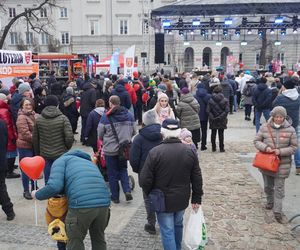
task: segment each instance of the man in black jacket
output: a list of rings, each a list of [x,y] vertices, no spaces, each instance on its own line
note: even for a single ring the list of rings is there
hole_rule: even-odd
[[[155,110],[151,109],[143,114],[143,127],[139,130],[139,134],[135,136],[132,145],[130,153],[130,164],[134,172],[138,173],[140,176],[140,173],[150,150],[161,143],[162,139],[161,130],[161,124],[157,123]],[[156,220],[155,212],[151,210],[150,205],[150,200],[148,196],[143,191],[144,202],[147,214],[147,219],[148,223],[144,225],[144,230],[150,234],[156,234],[155,224]]]
[[[252,99],[254,107],[255,107],[255,119],[256,131],[257,133],[260,127],[260,121],[262,113],[266,121],[269,119],[272,106],[272,90],[266,85],[267,79],[264,77],[260,79],[260,82],[255,89],[253,93]]]
[[[82,123],[81,130],[81,134],[80,139],[83,144],[84,144],[84,135],[86,124],[87,119],[90,112],[95,108],[95,104],[97,99],[97,90],[96,92],[97,83],[95,80],[91,80],[92,81],[85,83],[83,87],[83,91],[81,94],[80,101],[80,105],[81,125]]]
[[[183,144],[179,138],[180,130],[178,121],[173,119],[167,119],[163,122],[161,131],[163,135],[164,139],[163,143],[152,149],[150,151],[140,174],[140,185],[148,196],[153,189],[158,189],[162,191],[164,195],[166,208],[164,212],[156,212],[157,218],[160,228],[161,236],[164,249],[181,249],[182,234],[183,224],[182,224],[184,212],[188,206],[192,187],[192,196],[191,201],[193,209],[198,209],[201,204],[201,199],[203,194],[202,187],[202,177],[197,156],[190,145]]]
[[[131,101],[129,93],[127,91],[124,86],[129,81],[126,79],[122,79],[118,80],[116,85],[114,89],[113,89],[111,93],[112,95],[116,95],[120,98],[121,104],[121,105],[129,110],[130,109],[132,104]]]
[[[5,123],[1,118],[0,121],[0,206],[1,204],[3,210],[6,214],[7,216],[7,220],[10,221],[14,219],[15,215],[13,208],[13,205],[11,201],[7,191],[7,187],[5,181],[7,166],[6,152],[7,148],[8,134],[7,128]]]

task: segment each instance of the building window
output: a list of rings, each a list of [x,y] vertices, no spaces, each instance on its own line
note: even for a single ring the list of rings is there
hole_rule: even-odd
[[[41,39],[42,45],[48,45],[49,43],[49,34],[48,34],[44,32],[42,33],[41,34]]]
[[[46,18],[47,16],[47,9],[43,8],[41,9],[40,10],[40,14],[41,18]]]
[[[284,65],[284,58],[285,60],[284,53],[278,53],[277,56],[278,61],[279,59]]]
[[[243,62],[243,54],[241,53],[239,53],[239,62]]]
[[[119,34],[122,35],[127,35],[128,33],[128,20],[119,20]]]
[[[9,8],[9,17],[11,18],[16,16],[16,9],[14,8]]]
[[[171,63],[171,54],[169,52],[167,55],[167,65],[170,65]]]
[[[60,17],[63,18],[67,18],[68,17],[68,13],[67,8],[63,7],[64,8],[60,8]]]
[[[70,43],[69,36],[69,32],[62,32],[61,35],[61,43],[65,45]]]
[[[26,44],[30,45],[33,44],[33,33],[31,32],[27,32],[25,33],[26,35]]]
[[[18,44],[18,36],[17,32],[11,32],[10,35],[10,43],[11,45],[15,45]]]
[[[32,13],[30,12],[30,8],[25,8],[24,11],[27,12],[27,17],[30,17],[28,18],[32,17]]]
[[[90,35],[99,35],[99,20],[97,19],[93,19],[89,21],[90,27]]]

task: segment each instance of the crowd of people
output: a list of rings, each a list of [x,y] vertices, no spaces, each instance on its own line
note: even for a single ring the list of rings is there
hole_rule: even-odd
[[[138,174],[139,183],[142,189],[147,215],[147,222],[143,229],[150,234],[156,234],[156,218],[159,225],[164,249],[181,249],[181,245],[184,210],[188,207],[190,196],[192,206],[196,211],[201,204],[202,190],[202,179],[198,156],[198,146],[201,152],[208,149],[207,138],[207,129],[211,129],[211,151],[217,152],[217,133],[220,153],[225,152],[225,137],[224,132],[227,128],[228,116],[244,108],[246,122],[251,120],[251,114],[254,106],[253,123],[256,129],[255,147],[262,151],[275,152],[282,157],[279,174],[273,175],[263,173],[267,198],[267,209],[274,209],[274,215],[278,222],[282,222],[282,199],[284,195],[284,179],[288,177],[291,166],[291,155],[295,156],[296,174],[300,174],[300,151],[297,146],[300,135],[299,118],[300,97],[299,92],[299,76],[297,72],[290,72],[274,79],[272,74],[257,75],[245,70],[235,76],[216,72],[202,76],[189,73],[174,76],[155,74],[149,77],[134,71],[133,77],[126,78],[122,75],[112,75],[80,76],[75,80],[57,81],[53,72],[47,81],[41,81],[34,73],[25,79],[13,78],[10,88],[0,82],[0,179],[1,205],[9,220],[14,220],[15,214],[5,184],[5,178],[18,178],[16,159],[38,155],[42,156],[46,162],[44,173],[45,186],[37,191],[32,180],[21,171],[24,198],[43,200],[62,193],[68,198],[69,208],[65,223],[69,240],[67,245],[69,249],[84,249],[82,240],[90,229],[93,249],[106,249],[104,232],[109,220],[109,207],[111,201],[116,204],[120,203],[120,182],[126,201],[133,200],[128,174],[128,159],[134,172]],[[79,150],[69,151],[74,144],[74,135],[80,134],[80,144],[92,147],[96,156],[102,155],[106,165],[109,187],[108,191],[104,179],[89,155]],[[153,211],[149,195],[153,189],[160,189],[165,197],[165,211]],[[265,139],[266,125],[261,126],[262,114],[274,131],[275,145],[269,144],[270,138]],[[58,241],[58,249],[65,249],[66,245]],[[80,117],[81,131],[76,128]],[[286,142],[280,139],[283,132]],[[74,220],[82,222],[75,225]]]

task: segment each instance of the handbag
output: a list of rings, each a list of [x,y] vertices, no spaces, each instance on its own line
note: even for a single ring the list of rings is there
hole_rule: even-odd
[[[157,188],[155,188],[151,190],[148,196],[148,197],[150,201],[150,208],[152,211],[159,212],[164,212],[166,211],[165,196],[164,192],[161,190]],[[174,174],[174,172],[170,179],[168,184],[167,187],[169,187],[173,180]]]
[[[108,118],[112,129],[112,131],[119,146],[118,153],[119,160],[122,161],[129,160],[130,151],[132,142],[127,140],[121,143],[120,143],[116,130],[110,117]]]
[[[152,189],[148,196],[150,200],[150,207],[152,211],[159,212],[164,212],[166,211],[165,200],[165,196],[162,190],[155,188],[156,189]]]
[[[252,165],[262,170],[273,172],[275,173],[278,172],[280,161],[279,157],[274,153],[262,152],[257,152],[253,161]],[[271,132],[270,126],[268,124],[268,130],[272,139],[274,146],[275,149],[276,147],[275,142]]]

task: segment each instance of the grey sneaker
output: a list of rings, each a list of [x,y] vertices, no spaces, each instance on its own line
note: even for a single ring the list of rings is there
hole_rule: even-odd
[[[280,213],[276,213],[275,211],[274,216],[275,218],[278,223],[282,224],[286,224],[288,223],[288,219],[287,218],[284,214]]]
[[[32,200],[32,197],[29,191],[25,191],[23,194],[23,197],[28,200]]]
[[[272,203],[268,203],[265,205],[265,209],[270,210],[274,209],[273,208],[273,205],[275,204]]]

